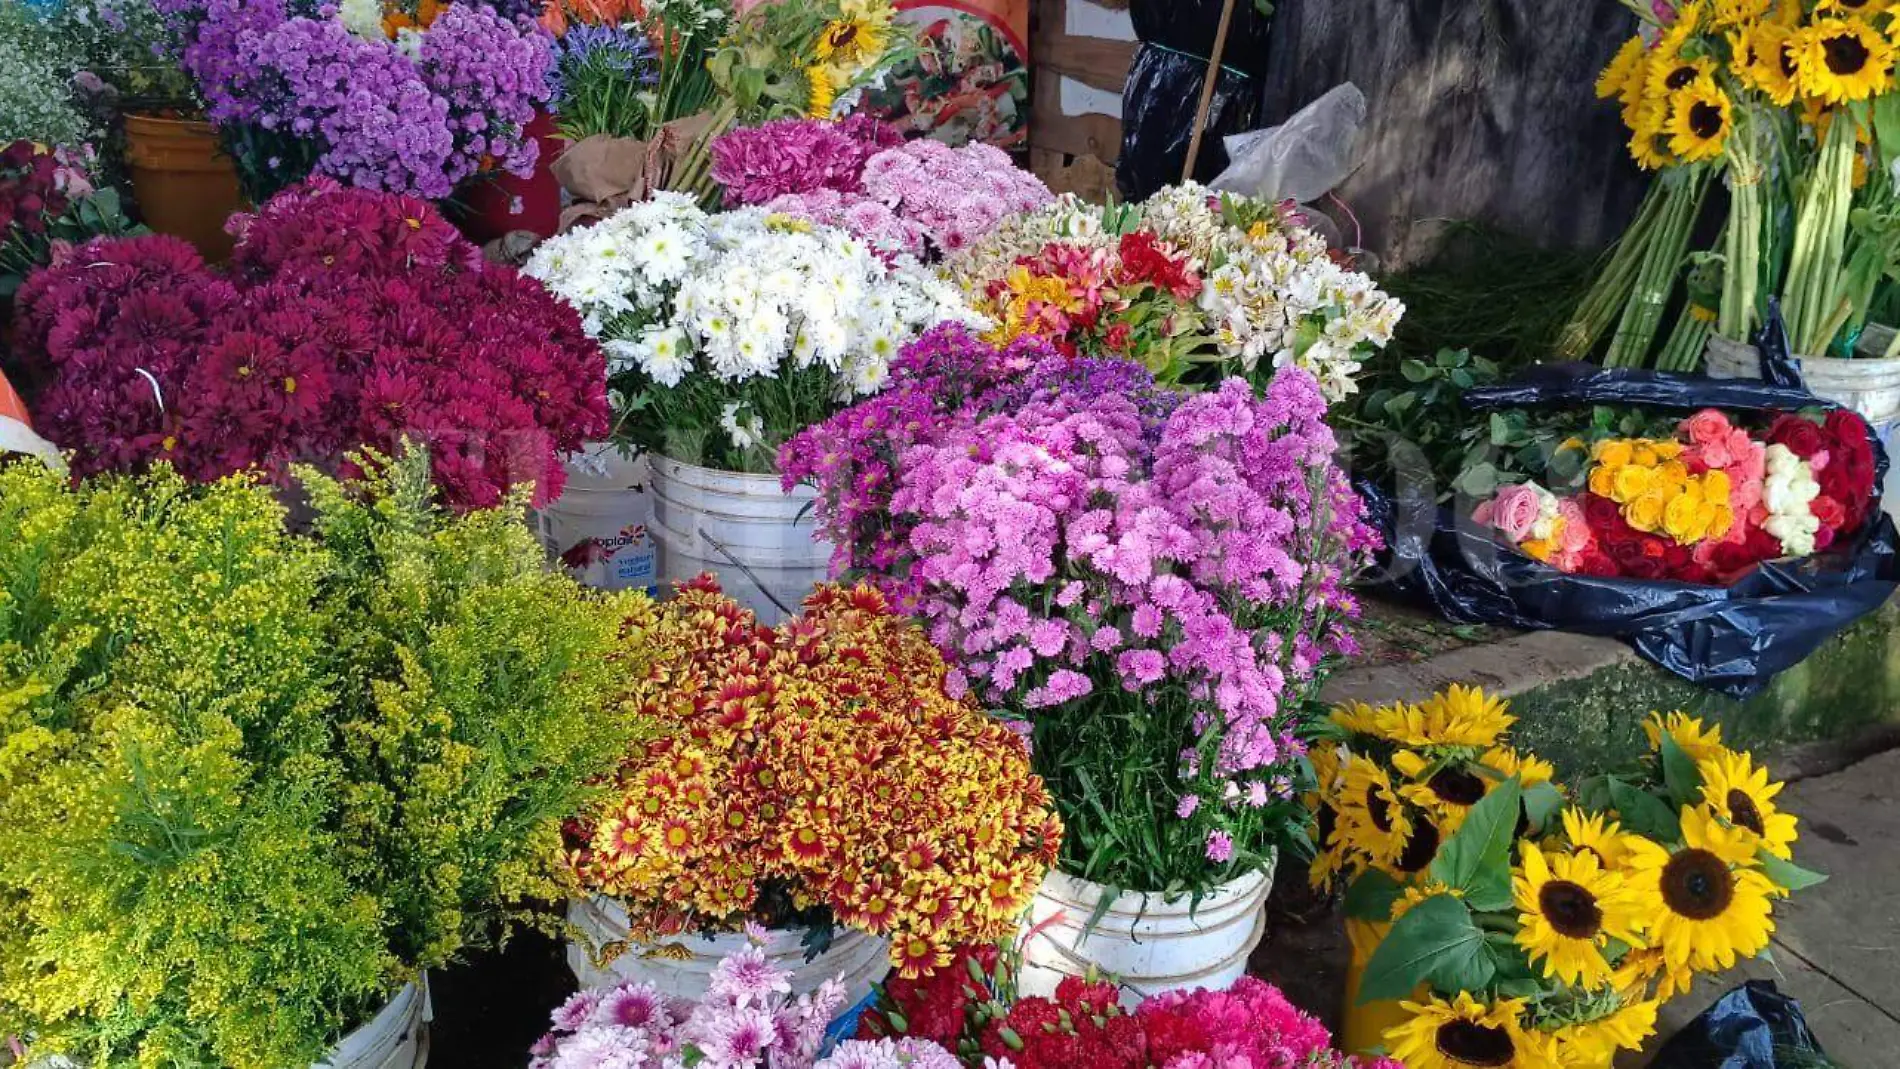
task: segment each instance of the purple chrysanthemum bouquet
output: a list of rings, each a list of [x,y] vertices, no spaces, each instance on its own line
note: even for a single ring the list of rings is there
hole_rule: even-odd
[[[442,199],[479,172],[500,169],[526,176],[535,165],[537,145],[523,130],[548,95],[552,51],[548,35],[526,19],[511,21],[489,6],[470,3],[424,4],[434,15],[426,26],[406,14],[386,12],[375,0],[352,0],[307,11],[295,0],[154,0],[173,28],[182,63],[207,101],[207,115],[226,135],[251,196],[258,201],[314,173],[363,188]]]
[[[1314,694],[1330,659],[1353,648],[1340,624],[1356,610],[1345,584],[1377,544],[1339,467],[1318,383],[1297,368],[1280,371],[1260,397],[1241,379],[1191,397],[1160,390],[1140,366],[1120,361],[1071,360],[1019,345],[999,354],[966,335],[940,331],[920,341],[894,368],[894,388],[791,441],[780,464],[788,480],[812,480],[820,490],[819,519],[833,539],[854,539],[837,564],[871,572],[926,624],[935,644],[957,663],[949,684],[1028,722],[1039,772],[1051,786],[1067,830],[1062,868],[1086,879],[1134,890],[1202,891],[1269,862],[1273,845],[1301,821],[1292,805],[1299,707]]]

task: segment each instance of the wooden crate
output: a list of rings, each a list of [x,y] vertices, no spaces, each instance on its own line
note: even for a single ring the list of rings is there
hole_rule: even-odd
[[[1032,10],[1032,106],[1029,144],[1031,169],[1059,192],[1075,192],[1091,200],[1104,200],[1114,192],[1113,167],[1121,145],[1121,94],[1137,45],[1123,2],[1095,0],[1037,0]]]

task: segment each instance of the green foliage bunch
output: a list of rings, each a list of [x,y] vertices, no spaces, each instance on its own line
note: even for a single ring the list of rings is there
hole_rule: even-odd
[[[269,490],[241,478],[193,488],[168,471],[73,485],[28,463],[0,468],[0,1033],[26,1036],[32,1056],[61,1051],[84,1066],[306,1067],[403,984],[488,936],[522,898],[559,895],[559,827],[636,735],[637,719],[619,700],[621,672],[638,668],[643,597],[598,598],[547,572],[516,510],[452,517],[430,507],[426,459],[408,456],[352,489],[306,471],[315,537],[287,533],[283,508]]]

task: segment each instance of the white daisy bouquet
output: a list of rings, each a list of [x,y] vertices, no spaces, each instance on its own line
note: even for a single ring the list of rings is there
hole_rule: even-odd
[[[1326,738],[1312,748],[1319,855],[1312,872],[1316,886],[1342,881],[1355,957],[1347,1035],[1354,1047],[1377,1042],[1413,1069],[1445,1069],[1478,1064],[1524,1069],[1609,1069],[1619,1049],[1640,1049],[1664,1001],[1688,990],[1697,974],[1721,972],[1766,950],[1773,930],[1773,902],[1823,879],[1791,862],[1797,821],[1773,802],[1781,789],[1749,754],[1724,747],[1719,729],[1677,712],[1647,720],[1648,754],[1627,773],[1593,777],[1567,792],[1553,781],[1551,765],[1510,748],[1503,737],[1514,720],[1503,701],[1457,685],[1421,703],[1334,709]]]
[[[946,320],[985,325],[955,290],[906,257],[889,264],[843,230],[752,209],[708,215],[687,195],[661,192],[597,223],[556,237],[539,247],[525,270],[580,312],[586,332],[600,340],[607,356],[611,400],[619,418],[618,437],[677,459],[726,470],[770,473],[778,446],[795,432],[882,386],[895,352],[931,326]]]
[[[1387,344],[1404,310],[1402,303],[1380,291],[1368,277],[1334,260],[1324,239],[1284,207],[1188,183],[1166,188],[1141,205],[1099,208],[1067,195],[1038,210],[1006,219],[993,233],[946,260],[945,269],[983,310],[997,320],[996,341],[1033,333],[1048,337],[1065,353],[1138,359],[1165,381],[1196,386],[1240,374],[1263,386],[1275,369],[1293,364],[1314,375],[1332,402],[1355,392],[1354,378],[1368,353]]]

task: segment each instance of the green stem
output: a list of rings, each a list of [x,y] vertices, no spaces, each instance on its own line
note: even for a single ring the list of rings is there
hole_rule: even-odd
[[[1602,270],[1564,328],[1558,348],[1559,358],[1578,359],[1587,354],[1597,343],[1628,300],[1667,198],[1663,182],[1651,182],[1632,222],[1615,244]]]

